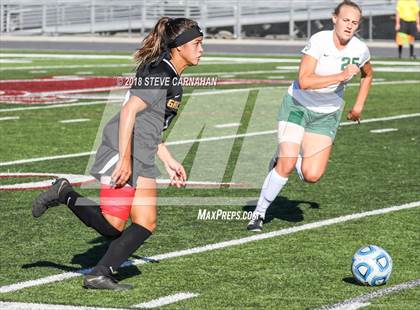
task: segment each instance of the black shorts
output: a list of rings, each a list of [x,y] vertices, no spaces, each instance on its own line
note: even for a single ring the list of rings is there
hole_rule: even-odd
[[[416,26],[416,22],[408,22],[401,20],[400,23],[400,28],[399,32],[401,32],[412,36],[415,37],[417,32]]]

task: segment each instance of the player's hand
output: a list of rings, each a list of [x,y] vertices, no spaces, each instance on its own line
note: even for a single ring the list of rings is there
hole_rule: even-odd
[[[170,178],[170,184],[171,186],[175,186],[179,188],[181,187],[185,187],[186,183],[187,176],[184,168],[180,163],[173,159],[166,161],[165,163],[165,167]]]
[[[358,124],[360,124],[361,113],[362,111],[363,110],[353,107],[352,110],[350,110],[347,116],[347,120],[356,121],[357,121]]]
[[[359,73],[360,69],[357,65],[353,64],[350,64],[343,70],[341,74],[342,74],[342,81],[350,80],[353,76]]]
[[[131,158],[121,158],[118,162],[111,176],[111,182],[118,188],[122,187],[126,184],[130,177],[132,172],[131,162]]]

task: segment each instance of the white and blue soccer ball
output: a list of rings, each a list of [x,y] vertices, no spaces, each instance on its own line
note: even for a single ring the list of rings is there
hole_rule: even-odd
[[[392,270],[392,260],[390,255],[382,248],[378,246],[372,245],[368,245],[357,250],[352,259],[352,272],[355,279],[360,283],[364,285],[371,286],[377,286],[382,285],[386,283],[390,277]]]

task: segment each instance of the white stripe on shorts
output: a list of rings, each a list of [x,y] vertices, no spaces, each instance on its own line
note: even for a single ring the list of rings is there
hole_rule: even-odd
[[[119,158],[119,154],[117,154],[113,156],[105,165],[99,172],[99,174],[103,174],[107,171],[114,165],[118,162]]]

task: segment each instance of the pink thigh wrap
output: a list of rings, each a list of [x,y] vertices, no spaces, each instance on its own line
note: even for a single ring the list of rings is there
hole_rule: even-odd
[[[121,219],[125,221],[129,218],[131,209],[132,202],[134,198],[135,188],[127,186],[120,188],[112,188],[111,186],[102,184],[100,191],[100,206],[102,214],[107,214]]]

